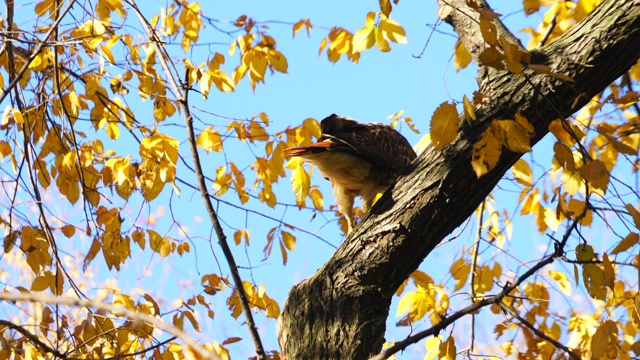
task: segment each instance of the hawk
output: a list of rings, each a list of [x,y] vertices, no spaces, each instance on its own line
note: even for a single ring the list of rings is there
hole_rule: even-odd
[[[368,209],[370,209],[377,194],[384,192],[409,165],[416,158],[416,154],[407,140],[397,131],[390,126],[379,123],[361,123],[352,119],[332,114],[321,121],[321,135],[317,142],[306,146],[284,149],[285,156],[300,156],[306,161],[318,167],[323,176],[330,180],[337,205],[340,212],[345,215],[348,227],[347,235],[354,228],[353,205],[355,197],[360,196]]]

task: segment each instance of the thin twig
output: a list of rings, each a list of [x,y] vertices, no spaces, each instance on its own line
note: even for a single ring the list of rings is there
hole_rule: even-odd
[[[477,237],[472,249],[473,255],[471,267],[470,282],[470,288],[471,302],[476,303],[475,279],[476,279],[477,264],[479,249],[479,244],[481,240],[482,236],[483,222],[483,216],[485,208],[486,200],[482,202],[480,208],[480,212],[478,218],[478,226]],[[468,350],[469,354],[474,352],[475,334],[475,313],[471,313],[470,345]]]
[[[28,331],[22,326],[14,324],[12,322],[0,319],[0,324],[5,326],[16,331],[21,334],[33,344],[46,352],[51,354],[58,358],[70,360],[74,359],[68,357],[64,354],[53,348],[48,345],[42,341],[35,335]]]
[[[545,32],[542,36],[537,46],[538,48],[544,46],[547,41],[555,28],[558,14],[557,11],[552,18],[550,23]]]
[[[543,332],[536,328],[530,323],[525,319],[520,316],[515,310],[500,301],[497,305],[504,311],[510,314],[539,337],[554,345],[557,348],[561,349],[565,352],[572,358],[576,360],[580,360],[580,357],[574,352],[564,345],[550,337]]]
[[[183,93],[182,89],[178,84],[165,58],[169,58],[157,35],[146,20],[133,0],[127,0],[127,3],[135,10],[141,24],[144,28],[149,39],[155,48],[161,65],[167,76],[169,82],[177,97],[177,102],[183,107],[188,136],[188,142],[190,146],[199,189],[208,214],[218,238],[218,242],[228,263],[234,284],[239,296],[242,307],[255,348],[258,359],[267,359],[258,330],[253,317],[247,295],[234,258],[227,241],[227,238],[221,225],[216,212],[210,199],[197,149],[192,117],[188,103],[188,89]],[[185,76],[189,75],[187,70]]]
[[[74,4],[75,4],[76,0],[71,0],[68,6],[64,9],[60,15],[51,26],[50,30],[46,33],[43,39],[38,44],[31,54],[26,60],[23,66],[10,83],[6,89],[4,89],[0,95],[0,103],[2,103],[6,97],[10,92],[16,85],[22,77],[33,61],[40,53],[46,44],[49,38],[56,30],[62,20],[71,9]]]
[[[18,293],[0,292],[0,300],[15,302],[20,301],[43,304],[72,306],[109,312],[115,316],[121,316],[131,320],[139,321],[150,325],[161,330],[171,334],[183,340],[185,344],[205,359],[220,359],[213,353],[208,351],[188,334],[172,325],[165,322],[158,318],[120,306],[113,305],[86,299],[58,296],[52,296],[40,293]]]

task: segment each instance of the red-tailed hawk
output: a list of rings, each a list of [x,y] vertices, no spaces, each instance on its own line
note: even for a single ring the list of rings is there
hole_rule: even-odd
[[[385,191],[407,167],[416,158],[416,154],[409,143],[398,131],[387,125],[379,123],[360,123],[352,119],[332,114],[321,121],[321,135],[317,143],[306,146],[284,149],[285,156],[300,156],[306,161],[318,167],[322,174],[330,180],[339,211],[346,216],[349,234],[355,225],[353,215],[353,204],[356,196],[361,196],[367,208],[370,209],[377,194]]]

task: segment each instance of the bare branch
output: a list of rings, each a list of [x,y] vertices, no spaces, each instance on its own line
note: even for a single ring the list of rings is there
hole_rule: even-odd
[[[127,0],[127,3],[135,10],[141,24],[145,30],[149,39],[155,48],[159,58],[160,63],[166,73],[173,90],[178,97],[177,102],[183,107],[188,136],[188,142],[190,146],[197,178],[199,190],[204,204],[217,236],[219,244],[228,263],[234,284],[239,296],[246,321],[259,359],[266,359],[265,351],[252,314],[251,309],[238,268],[232,253],[228,245],[227,238],[223,230],[209,195],[197,148],[192,116],[190,110],[188,102],[188,89],[183,94],[183,89],[179,86],[166,60],[169,57],[159,38],[151,26],[146,20],[133,0]],[[188,77],[188,70],[184,75]]]
[[[43,48],[47,45],[47,41],[57,29],[59,25],[62,20],[71,9],[75,3],[75,0],[71,0],[66,8],[61,12],[59,16],[50,27],[49,31],[45,35],[41,42],[38,43],[38,44],[30,55],[26,60],[24,65],[16,75],[11,81],[9,85],[4,89],[0,95],[0,103],[2,103],[6,97],[18,83],[35,58],[39,55]]]
[[[87,299],[80,299],[68,297],[57,296],[53,296],[37,293],[18,293],[0,292],[0,300],[15,302],[16,301],[25,301],[33,303],[50,304],[79,307],[110,312],[116,316],[122,316],[131,320],[143,322],[175,336],[181,339],[193,350],[206,359],[212,359],[219,360],[218,356],[207,350],[193,339],[190,335],[172,325],[165,322],[158,318],[119,306],[94,301]]]
[[[562,344],[548,336],[544,333],[535,327],[525,319],[520,316],[515,310],[501,302],[497,304],[497,305],[506,312],[510,314],[523,324],[526,327],[536,334],[539,337],[547,341],[552,344],[557,348],[561,349],[568,354],[572,359],[578,360],[581,358],[577,354]]]

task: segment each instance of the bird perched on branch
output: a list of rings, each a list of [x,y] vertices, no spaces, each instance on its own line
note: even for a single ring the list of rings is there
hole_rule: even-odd
[[[407,140],[397,131],[390,126],[379,123],[360,123],[352,119],[332,114],[321,121],[321,135],[316,143],[306,146],[284,149],[285,156],[300,156],[306,161],[318,167],[320,171],[331,183],[339,211],[346,216],[348,228],[347,235],[354,228],[353,205],[356,196],[360,196],[368,209],[370,209],[377,194],[384,192],[409,165],[416,158],[416,154]]]

